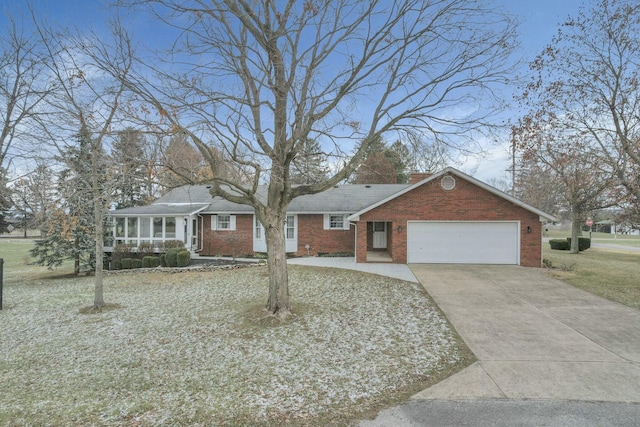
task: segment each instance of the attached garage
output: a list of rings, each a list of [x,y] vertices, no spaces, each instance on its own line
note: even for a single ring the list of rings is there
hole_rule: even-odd
[[[520,261],[520,223],[516,221],[407,221],[407,263],[476,264],[505,264],[518,265]]]

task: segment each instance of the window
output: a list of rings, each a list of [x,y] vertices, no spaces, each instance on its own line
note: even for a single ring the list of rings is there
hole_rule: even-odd
[[[217,222],[216,229],[221,230],[229,230],[230,228],[230,215],[218,215],[217,218]]]
[[[125,237],[125,218],[116,218],[115,236],[118,237]]]
[[[211,222],[211,230],[225,230],[232,231],[236,229],[236,215],[213,215]]]
[[[138,230],[137,232],[138,218],[136,217],[128,217],[127,220],[127,237],[132,238],[137,238],[138,234],[137,236]]]
[[[324,230],[345,230],[349,228],[348,222],[346,220],[346,215],[340,214],[324,214]]]
[[[441,185],[443,189],[447,190],[451,190],[455,188],[456,183],[455,179],[451,176],[447,175],[448,176],[444,176],[441,180]]]
[[[179,231],[178,226],[179,220],[182,221],[181,217],[121,217],[115,219],[114,235],[116,244],[130,244],[137,247],[141,244],[152,244],[157,247],[161,246],[165,241],[175,239]]]
[[[161,217],[157,217],[153,218],[153,237],[155,237],[159,238],[163,237],[163,218]]]
[[[165,238],[169,238],[170,239],[175,238],[176,234],[176,218],[174,217],[166,217],[165,220]]]
[[[257,216],[254,216],[255,228],[255,238],[257,239],[261,239],[262,237],[262,227],[259,220]]]
[[[289,214],[286,218],[285,229],[285,233],[286,239],[294,239],[295,237],[295,216]]]
[[[140,237],[143,238],[147,238],[151,237],[151,219],[147,217],[144,217],[140,218]]]
[[[329,228],[332,229],[340,229],[344,228],[344,216],[342,215],[330,215],[329,224]]]

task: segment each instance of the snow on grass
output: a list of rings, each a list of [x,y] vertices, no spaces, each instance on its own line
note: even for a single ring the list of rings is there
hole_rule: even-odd
[[[239,270],[168,275],[157,273],[108,276],[105,280],[106,300],[121,307],[95,314],[80,314],[80,309],[92,301],[92,278],[55,280],[39,284],[9,284],[4,291],[9,308],[0,312],[0,425],[247,425],[287,423],[312,424],[334,419],[347,419],[391,399],[396,392],[408,390],[464,363],[467,353],[444,318],[418,284],[350,271],[290,266],[290,289],[296,317],[285,324],[264,316],[260,308],[266,300],[267,276],[265,266]]]

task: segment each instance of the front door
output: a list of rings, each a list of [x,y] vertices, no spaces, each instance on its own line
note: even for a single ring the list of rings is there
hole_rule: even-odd
[[[386,222],[373,222],[373,249],[387,249],[387,237]]]

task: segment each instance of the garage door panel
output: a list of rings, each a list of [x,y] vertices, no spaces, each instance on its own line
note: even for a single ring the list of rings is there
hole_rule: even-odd
[[[409,222],[407,230],[407,259],[409,263],[456,263],[479,264],[519,264],[519,222],[444,222]]]

